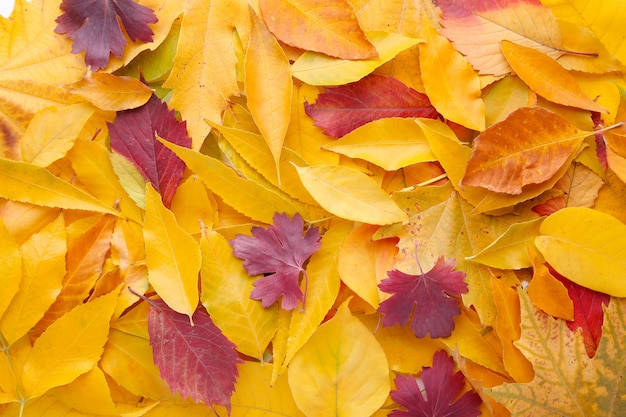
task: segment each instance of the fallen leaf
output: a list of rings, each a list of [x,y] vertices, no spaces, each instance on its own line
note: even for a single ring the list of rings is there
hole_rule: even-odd
[[[153,92],[151,88],[142,82],[135,78],[124,76],[119,76],[107,73],[95,72],[97,73],[91,73],[79,81],[68,86],[68,90],[88,101],[96,107],[108,111],[119,111],[126,110],[138,107],[146,103],[151,97]]]
[[[411,327],[416,337],[424,337],[429,333],[431,338],[447,337],[451,335],[454,328],[453,316],[460,315],[459,300],[451,297],[458,297],[469,289],[464,281],[465,273],[460,271],[454,271],[456,260],[445,261],[441,256],[432,269],[419,275],[407,274],[397,270],[390,271],[387,278],[381,281],[379,288],[383,291],[393,295],[379,304],[378,311],[383,314],[382,322],[384,326],[391,326],[395,324],[406,325],[412,314]]]
[[[307,114],[315,120],[315,125],[323,129],[325,134],[337,138],[341,137],[361,126],[372,121],[384,118],[396,117],[415,118],[413,117],[437,118],[437,112],[432,106],[427,96],[416,91],[394,78],[371,74],[361,80],[341,86],[326,89],[323,93],[319,94],[314,104],[305,103],[304,107]]]
[[[0,279],[1,286],[0,287],[0,316],[2,318],[13,299],[18,293],[21,283],[22,279],[22,265],[23,261],[17,243],[9,233],[9,232],[0,220],[0,240],[1,244],[0,259],[0,263],[5,271]],[[3,329],[2,336],[6,337]]]
[[[461,371],[454,372],[454,361],[444,350],[434,353],[432,367],[423,367],[420,375],[424,388],[420,388],[414,376],[397,374],[395,379],[396,389],[391,391],[391,398],[396,402],[404,407],[408,411],[395,410],[390,413],[389,417],[423,417],[455,415],[471,417],[477,417],[482,413],[478,408],[482,401],[474,391],[464,391],[465,379]]]

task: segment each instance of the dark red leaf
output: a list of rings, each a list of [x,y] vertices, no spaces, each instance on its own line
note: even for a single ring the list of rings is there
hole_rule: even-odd
[[[571,331],[581,330],[587,355],[591,358],[594,356],[598,347],[602,333],[602,328],[604,316],[603,305],[608,306],[610,299],[609,295],[586,288],[564,277],[549,266],[550,273],[562,283],[568,291],[568,294],[573,303],[574,309],[574,320],[566,322]]]
[[[189,317],[172,310],[162,300],[150,300],[150,309],[148,317],[148,329],[155,362],[160,371],[162,377],[169,385],[172,390],[180,392],[183,397],[191,397],[195,402],[202,401],[207,405],[218,404],[226,407],[230,412],[230,398],[234,390],[234,385],[238,376],[237,363],[243,362],[236,353],[235,345],[224,336],[219,328],[215,326],[207,312],[200,306],[191,317],[195,325],[191,326]]]
[[[132,0],[63,0],[60,8],[64,13],[55,20],[58,24],[55,29],[55,33],[64,33],[74,41],[72,48],[72,53],[79,53],[86,50],[85,59],[86,64],[91,66],[94,71],[106,67],[109,61],[110,53],[118,57],[122,55],[124,47],[127,43],[121,25],[132,41],[139,40],[145,42],[153,41],[153,32],[149,26],[150,23],[156,23],[158,19],[150,8],[139,4]]]
[[[244,260],[243,265],[249,275],[256,275],[265,274],[266,276],[254,282],[255,289],[251,292],[251,298],[262,301],[263,308],[275,304],[282,294],[282,309],[291,310],[297,307],[299,301],[304,302],[304,297],[299,285],[299,278],[301,273],[305,273],[304,264],[309,257],[319,249],[321,245],[319,233],[317,227],[310,227],[303,236],[304,221],[298,213],[290,220],[288,215],[276,213],[273,218],[274,223],[266,229],[256,226],[251,229],[252,237],[244,235],[237,235],[230,243],[234,250],[233,253],[236,257]]]
[[[189,148],[192,140],[187,136],[186,123],[178,121],[175,116],[175,112],[169,110],[166,104],[153,95],[147,103],[137,108],[118,112],[114,123],[108,123],[111,149],[124,156],[132,162],[161,195],[164,205],[168,208],[182,177],[185,167],[184,162],[155,138],[155,132],[160,137],[172,143]]]
[[[394,117],[406,117],[435,118],[439,115],[430,102],[427,96],[408,87],[396,79],[372,74],[356,82],[341,86],[327,89],[318,96],[314,104],[305,103],[305,110],[308,115],[315,120],[315,126],[323,128],[326,135],[338,138],[367,123],[378,119]]]
[[[453,316],[460,315],[459,300],[449,296],[459,296],[468,291],[467,285],[464,281],[465,273],[461,271],[453,271],[457,262],[453,259],[446,262],[441,256],[431,270],[421,275],[410,275],[397,270],[390,271],[387,278],[381,281],[379,287],[382,291],[393,294],[390,298],[380,303],[378,311],[384,314],[382,322],[385,327],[391,326],[395,324],[406,325],[413,310],[414,310],[411,328],[416,336],[420,338],[424,337],[429,333],[432,338],[446,337],[450,336],[454,328]]]
[[[388,417],[450,417],[454,416],[465,417],[477,417],[482,413],[478,408],[482,402],[478,394],[473,391],[468,391],[459,397],[464,388],[465,378],[460,371],[454,373],[454,360],[443,350],[435,353],[432,367],[423,367],[420,375],[425,389],[424,395],[418,386],[416,379],[412,376],[397,375],[395,381],[397,389],[391,392],[391,398],[408,410],[393,410]]]
[[[607,146],[604,134],[603,132],[595,134],[596,152],[600,164],[604,171],[608,170],[608,165]],[[591,116],[594,128],[594,130],[600,130],[604,127],[601,113],[592,111]]]

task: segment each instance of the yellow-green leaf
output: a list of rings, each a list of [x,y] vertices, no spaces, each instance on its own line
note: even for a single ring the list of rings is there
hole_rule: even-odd
[[[34,398],[42,395],[51,388],[67,384],[91,369],[101,357],[109,331],[109,323],[115,307],[119,291],[115,290],[110,293],[85,304],[79,305],[57,320],[37,339],[29,356],[24,365],[22,377],[25,398]]]
[[[353,317],[346,302],[338,310],[335,317],[320,326],[305,345],[300,349],[290,364],[288,377],[291,390],[298,408],[306,415],[315,416],[329,416],[360,417],[372,414],[381,407],[390,391],[389,368],[384,351],[372,333],[357,318]]]
[[[535,240],[535,244],[548,263],[560,274],[582,286],[618,297],[626,297],[626,253],[623,249],[626,245],[626,225],[611,215],[589,208],[570,207],[559,210],[545,219],[540,228],[540,235]]]
[[[113,74],[101,72],[91,73],[78,82],[68,86],[69,91],[82,97],[100,109],[110,111],[120,111],[135,108],[145,104],[153,93],[152,89],[142,82],[137,79],[126,76],[117,76]]]
[[[376,47],[380,57],[360,60],[347,60],[331,57],[325,54],[308,51],[301,55],[294,63],[291,68],[292,75],[305,83],[312,85],[341,85],[356,81],[366,76],[380,66],[389,61],[401,52],[423,41],[419,39],[409,37],[395,33],[383,32],[371,32],[366,34],[370,42]]]
[[[202,260],[198,243],[178,225],[174,216],[163,204],[160,196],[148,182],[146,190],[146,211],[143,231],[146,248],[146,263],[148,270],[148,280],[157,293],[170,308],[182,314],[188,315],[190,320],[197,307],[199,297],[198,288],[198,274]]]
[[[331,213],[346,219],[372,224],[382,225],[401,222],[407,218],[406,213],[400,209],[390,197],[376,182],[361,171],[343,166],[322,166],[300,167],[296,168],[303,184],[316,201],[325,209]]]
[[[145,187],[146,181],[136,166],[125,157],[116,152],[109,152],[108,155],[111,165],[111,166],[117,177],[120,185],[134,203],[140,208],[145,210]]]
[[[0,219],[0,271],[2,271],[0,275],[0,317],[2,317],[12,301],[13,297],[18,293],[21,279],[22,279],[22,261],[17,244]]]

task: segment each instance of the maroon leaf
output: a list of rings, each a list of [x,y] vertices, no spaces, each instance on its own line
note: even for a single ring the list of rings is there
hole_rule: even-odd
[[[427,96],[408,87],[396,79],[372,74],[356,82],[342,86],[331,88],[320,94],[314,104],[305,103],[305,110],[308,115],[315,120],[315,126],[323,128],[326,135],[338,138],[367,123],[378,119],[394,117],[410,117],[435,118],[439,115],[430,102]]]
[[[186,165],[175,154],[156,139],[155,132],[160,137],[172,143],[189,148],[192,140],[187,136],[186,123],[178,121],[175,116],[175,112],[169,110],[166,103],[161,101],[153,94],[149,101],[142,106],[137,108],[118,112],[114,123],[108,123],[111,149],[124,156],[132,162],[161,195],[165,206],[169,207],[173,196],[181,180]]]
[[[610,301],[610,296],[604,293],[598,292],[582,286],[562,276],[548,265],[551,274],[561,282],[566,287],[569,296],[573,303],[574,309],[574,320],[566,322],[571,331],[581,330],[587,355],[591,358],[595,355],[597,349],[601,338],[604,315],[603,305],[607,307]]]
[[[425,390],[425,395],[420,391],[415,377],[398,374],[394,380],[398,389],[391,391],[391,398],[408,410],[393,410],[388,417],[449,417],[453,416],[474,417],[480,416],[481,412],[478,408],[482,402],[478,394],[473,391],[469,391],[460,396],[465,384],[465,378],[460,371],[454,373],[454,361],[443,350],[435,353],[433,360],[433,366],[422,368],[421,377]]]
[[[596,152],[600,164],[605,172],[608,168],[607,144],[604,133],[600,132],[595,134]],[[594,130],[600,130],[604,127],[601,113],[592,111],[591,116],[594,128]]]
[[[150,23],[156,23],[158,19],[150,8],[138,4],[132,0],[63,0],[60,8],[64,13],[55,20],[58,24],[55,29],[55,33],[64,33],[74,41],[72,48],[72,53],[79,53],[86,50],[85,59],[86,64],[91,66],[94,71],[107,66],[111,52],[118,57],[122,55],[124,47],[127,43],[121,25],[132,41],[139,40],[145,42],[153,41],[153,32],[149,26]]]
[[[380,303],[378,311],[384,314],[382,321],[383,326],[387,327],[395,324],[406,325],[413,310],[415,309],[411,323],[411,328],[417,337],[422,338],[429,333],[432,338],[446,337],[450,336],[454,327],[453,317],[460,314],[459,300],[449,296],[459,296],[468,291],[467,285],[464,281],[465,273],[461,271],[453,271],[457,262],[453,259],[447,262],[441,257],[430,271],[420,275],[410,275],[397,270],[390,271],[387,278],[380,282],[379,287],[382,291],[393,294],[390,298]]]
[[[251,231],[253,236],[237,235],[230,243],[234,250],[233,253],[236,257],[244,260],[243,266],[250,275],[256,275],[265,274],[266,276],[254,282],[255,289],[251,292],[251,299],[261,300],[263,307],[268,307],[277,302],[278,298],[282,295],[282,309],[291,310],[297,307],[299,301],[304,302],[304,297],[298,283],[301,272],[307,275],[303,265],[310,256],[319,249],[321,245],[319,232],[317,227],[312,227],[303,235],[304,221],[298,213],[290,220],[288,215],[276,213],[273,218],[274,224],[265,229],[257,226],[253,227]]]
[[[190,323],[189,316],[178,313],[171,309],[162,300],[150,300],[150,309],[148,317],[148,329],[155,362],[160,371],[162,377],[169,385],[171,389],[179,392],[185,397],[190,396],[195,402],[202,401],[207,405],[216,404],[222,405],[230,411],[230,400],[238,373],[236,364],[243,362],[236,353],[235,345],[224,336],[219,328],[215,326],[210,317],[201,306],[192,315],[193,327]]]

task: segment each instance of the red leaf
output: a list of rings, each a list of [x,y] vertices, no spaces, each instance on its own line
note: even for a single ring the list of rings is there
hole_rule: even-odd
[[[145,42],[153,41],[153,32],[148,25],[158,20],[152,10],[131,0],[63,0],[60,8],[64,13],[55,20],[59,24],[55,29],[55,33],[64,33],[74,41],[72,48],[72,53],[79,53],[86,50],[85,62],[92,67],[93,71],[106,67],[111,53],[118,57],[122,55],[124,47],[127,43],[121,25],[132,41],[136,39]]]
[[[548,265],[551,274],[561,282],[566,288],[574,306],[574,320],[566,322],[571,331],[575,331],[580,328],[582,333],[584,343],[587,354],[591,359],[594,356],[598,347],[602,333],[602,328],[604,316],[603,305],[608,306],[610,299],[609,295],[586,288],[562,276]]]
[[[251,293],[251,299],[261,300],[263,307],[268,307],[277,302],[278,298],[282,295],[282,309],[291,310],[298,306],[298,301],[304,302],[304,297],[298,282],[301,273],[306,274],[303,265],[310,256],[319,249],[321,245],[319,232],[317,227],[312,227],[303,234],[304,221],[298,213],[290,220],[288,215],[276,213],[273,218],[274,223],[266,229],[256,226],[251,229],[252,237],[239,234],[230,243],[234,250],[233,254],[238,258],[244,260],[243,265],[249,275],[256,275],[265,274],[266,276],[257,280],[254,284],[255,288]]]
[[[203,308],[199,307],[191,317],[195,325],[191,326],[189,316],[172,311],[162,300],[150,300],[150,309],[148,317],[148,329],[155,362],[163,378],[169,385],[171,389],[180,392],[183,397],[190,396],[195,402],[202,401],[207,405],[216,404],[222,405],[230,411],[230,400],[238,373],[236,364],[243,362],[237,355],[234,344],[228,340],[216,326]]]
[[[465,382],[463,374],[459,371],[454,374],[454,361],[443,350],[435,353],[433,360],[433,366],[422,368],[421,376],[425,389],[425,395],[420,391],[415,377],[398,374],[394,380],[398,389],[391,391],[391,398],[408,410],[393,410],[388,417],[444,417],[451,416],[478,417],[482,412],[477,408],[481,405],[481,400],[478,394],[472,391],[466,392],[459,397],[464,388]]]
[[[541,216],[547,216],[567,206],[567,202],[564,196],[558,196],[545,201],[545,202],[532,207],[532,211],[536,213]]]
[[[323,128],[326,135],[338,138],[367,123],[378,119],[394,117],[409,117],[436,118],[438,114],[430,102],[427,96],[408,87],[396,79],[372,74],[356,82],[333,88],[328,88],[325,92],[320,94],[314,104],[305,103],[305,110],[308,115],[315,120],[315,126]]]
[[[412,311],[415,309],[411,323],[411,328],[417,337],[422,338],[429,333],[432,338],[446,337],[450,336],[454,327],[453,317],[460,314],[459,300],[449,296],[459,296],[468,291],[467,285],[464,281],[465,273],[461,271],[453,271],[456,265],[455,259],[446,262],[441,256],[431,270],[421,275],[411,275],[395,270],[388,273],[389,278],[382,280],[378,287],[383,291],[394,295],[379,304],[378,311],[384,314],[382,322],[385,327],[391,326],[395,324],[405,325],[408,321]]]
[[[596,152],[598,159],[603,170],[606,171],[608,167],[607,145],[604,133],[600,132],[595,134]],[[595,130],[600,130],[604,127],[601,113],[593,111],[591,113],[591,117],[593,124]]]
[[[153,95],[147,103],[140,107],[134,109],[118,112],[114,123],[108,123],[111,148],[131,161],[161,195],[165,206],[169,207],[173,196],[181,180],[185,165],[175,154],[156,139],[155,134],[172,143],[189,148],[192,142],[187,135],[186,123],[178,121],[175,116],[175,112],[169,110],[166,104]]]

